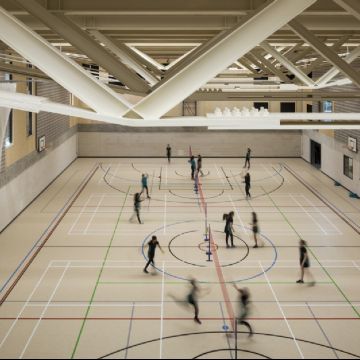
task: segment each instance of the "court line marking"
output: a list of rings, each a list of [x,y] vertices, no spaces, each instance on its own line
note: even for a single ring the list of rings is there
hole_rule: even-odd
[[[290,198],[294,200],[293,201],[297,203],[298,205],[305,213],[319,228],[322,231],[323,235],[328,235],[327,231],[323,228],[319,222],[309,213],[308,213],[306,209],[304,208],[303,207],[300,202],[296,200],[296,197],[290,194]]]
[[[129,347],[130,343],[130,339],[132,330],[132,326],[134,317],[135,309],[135,302],[133,302],[132,310],[131,314],[131,318],[129,326],[128,336],[127,341],[127,346],[124,359],[125,358],[126,360],[128,356]]]
[[[65,276],[65,275],[69,268],[69,261],[68,264],[63,271],[63,272],[54,289],[48,301],[41,314],[39,319],[33,329],[31,334],[28,339],[21,353],[20,358],[21,359],[23,358],[40,324],[42,319],[45,315],[48,309],[49,304],[51,303]]]
[[[311,307],[308,303],[306,303],[309,310],[317,324],[320,330],[324,336],[325,339],[332,350],[336,358],[339,359],[339,357],[332,344],[324,329],[321,325],[319,321],[316,317]]]
[[[161,293],[161,308],[160,327],[160,354],[159,358],[162,359],[163,357],[163,344],[164,324],[164,306],[165,286],[165,262],[163,262],[162,265],[162,272]]]
[[[0,289],[0,293],[2,293],[12,279],[20,269],[21,267],[29,257],[35,248],[39,247],[38,245],[44,237],[46,237],[48,233],[52,226],[55,226],[56,230],[58,219],[62,216],[68,204],[71,204],[71,202],[75,203],[78,197],[77,194],[79,195],[82,192],[84,184],[87,184],[95,173],[98,168],[98,165],[92,168],[79,185],[75,191],[67,200],[65,204],[53,218],[48,226],[37,241],[35,242],[33,246],[26,255],[20,262],[14,271],[2,285]],[[9,294],[8,292],[0,301],[0,307],[4,303],[4,299],[5,301]],[[65,212],[66,214],[70,210],[71,206]],[[41,244],[40,248],[42,248],[44,244]],[[16,287],[16,280],[14,283]],[[31,265],[31,259],[30,262]],[[26,270],[26,264],[25,269]]]
[[[259,261],[259,264],[261,268],[264,273],[264,276],[269,286],[274,298],[275,299],[281,313],[291,335],[293,339],[297,349],[302,359],[305,359],[304,355],[301,349],[295,336],[287,318],[284,312],[277,296],[275,292],[273,287],[270,282],[267,274],[264,270],[264,268],[261,261]]]
[[[90,194],[90,195],[87,201],[84,206],[83,206],[78,214],[78,215],[74,221],[69,231],[68,230],[68,235],[72,235],[73,232],[80,219],[82,216],[85,209],[93,198],[93,194]],[[83,234],[83,231],[82,232]]]
[[[100,206],[104,199],[103,195],[98,202],[98,203],[91,217],[90,218],[84,231],[84,235],[87,235],[87,233],[95,217],[98,213],[99,207]]]
[[[222,315],[222,319],[223,327],[227,326],[226,320],[222,304],[221,300],[219,303],[221,315]],[[226,336],[226,338],[228,346],[230,352],[230,356],[232,360],[233,358],[233,356],[231,348],[230,340],[228,336]],[[224,330],[225,332],[225,329]]]
[[[0,344],[0,349],[1,349],[12,332],[15,326],[23,313],[27,307],[27,305],[39,287],[41,283],[47,274],[50,268],[50,262],[37,282],[22,308],[5,335]]]
[[[313,209],[317,211],[317,213],[321,214],[321,215],[327,222],[330,226],[332,226],[337,233],[339,235],[343,235],[343,234],[335,224],[334,226],[334,223],[330,221],[328,217],[321,211],[319,210],[317,206],[310,201],[307,197],[303,195],[302,197],[308,202]]]
[[[112,237],[103,261],[103,266],[102,266],[97,279],[87,310],[85,315],[85,319],[83,321],[73,350],[71,356],[71,360],[75,357],[85,325],[86,321],[91,309],[91,305],[95,297],[96,291],[98,287],[100,279],[102,275],[104,268],[104,266],[107,260],[108,256],[109,255],[112,243],[115,237],[116,231],[119,225],[122,212],[123,208],[122,208],[119,213],[119,214],[116,225],[115,224],[113,235]],[[124,200],[123,205],[126,203],[131,187],[132,186],[129,186]]]

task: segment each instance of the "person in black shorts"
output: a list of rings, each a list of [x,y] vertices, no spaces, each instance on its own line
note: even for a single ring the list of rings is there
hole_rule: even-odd
[[[200,155],[198,155],[197,166],[198,175],[199,174],[202,176],[204,176],[204,174],[202,170],[202,156]]]
[[[252,248],[258,248],[258,240],[257,236],[259,232],[258,220],[257,215],[255,212],[252,212],[252,228],[255,244],[256,245]]]
[[[246,197],[249,198],[251,198],[250,190],[251,186],[251,179],[250,174],[248,171],[244,178],[245,186]]]
[[[133,221],[135,216],[137,217],[139,224],[142,224],[142,222],[140,218],[140,216],[141,202],[145,201],[141,198],[141,194],[139,193],[135,193],[134,198],[134,212],[130,219],[130,223],[131,222]]]
[[[140,194],[141,196],[145,190],[146,191],[147,197],[149,200],[150,198],[148,186],[148,178],[149,178],[148,174],[142,174],[141,182],[142,188],[142,190]]]
[[[154,262],[156,249],[158,246],[162,253],[164,253],[158,241],[156,236],[152,236],[152,239],[149,241],[148,246],[148,261],[143,271],[147,274],[149,273],[147,269],[152,264],[153,267],[155,267],[155,260]]]
[[[226,247],[229,248],[229,237],[231,241],[231,247],[235,247],[234,244],[234,239],[233,232],[234,234],[233,224],[234,212],[230,212],[229,214],[224,214],[223,216],[223,220],[226,221],[225,227],[224,231],[226,235]]]
[[[201,322],[199,318],[199,298],[200,296],[204,296],[211,292],[211,288],[201,288],[195,278],[190,278],[189,281],[190,288],[190,292],[186,295],[185,300],[182,298],[177,297],[172,294],[168,293],[168,296],[181,306],[188,308],[190,305],[194,310],[194,321],[199,324],[201,324]]]
[[[248,148],[246,155],[244,168],[248,167],[249,170],[250,168],[250,164],[251,154],[251,150],[252,149]]]
[[[310,261],[307,249],[307,245],[306,241],[302,240],[300,240],[299,246],[300,258],[301,276],[300,280],[297,281],[298,284],[304,284],[304,280],[305,272],[311,279],[310,286],[314,286],[316,282],[315,281],[313,276],[309,270],[310,268]]]
[[[196,164],[195,157],[193,156],[192,155],[189,161],[189,162],[191,166],[191,179],[194,180],[195,180]]]
[[[234,288],[238,291],[239,297],[239,304],[240,310],[237,319],[238,324],[243,325],[247,327],[249,331],[249,336],[253,336],[253,330],[250,324],[246,321],[249,315],[250,311],[250,293],[248,289],[246,288],[241,289],[235,285],[234,284]]]
[[[199,306],[198,302],[199,294],[201,290],[198,285],[197,281],[194,279],[190,279],[190,283],[191,287],[190,293],[188,294],[187,299],[188,304],[194,307],[195,316],[194,317],[194,321],[199,324],[202,324],[199,318]]]
[[[168,162],[169,164],[171,163],[172,149],[170,146],[170,144],[168,144],[166,150]]]

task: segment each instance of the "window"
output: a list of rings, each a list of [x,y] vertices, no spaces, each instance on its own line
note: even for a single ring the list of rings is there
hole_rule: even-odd
[[[7,81],[12,81],[13,79],[13,75],[10,73],[5,73],[4,76],[4,80]],[[6,64],[8,64],[12,65],[12,61],[5,61]]]
[[[33,135],[33,114],[32,112],[28,112],[27,115],[26,126],[27,136],[29,136]],[[34,91],[33,80],[32,78],[28,78],[27,83],[27,91],[29,95],[34,95]]]
[[[9,116],[8,122],[6,130],[5,139],[5,147],[8,147],[12,145],[13,143],[13,110],[11,110]]]
[[[331,101],[323,101],[322,104],[322,112],[327,113],[332,113],[333,111],[333,102]]]
[[[284,113],[295,113],[296,111],[296,106],[295,102],[281,102],[281,112]]]
[[[254,108],[259,109],[257,110],[261,110],[261,108],[268,109],[269,107],[269,103],[267,102],[254,102]]]
[[[344,175],[350,178],[351,179],[353,179],[353,159],[345,155],[344,156]]]

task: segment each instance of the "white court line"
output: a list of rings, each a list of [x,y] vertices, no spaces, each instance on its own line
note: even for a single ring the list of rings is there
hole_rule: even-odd
[[[357,261],[352,261],[352,262],[356,268],[360,271],[360,266],[355,262]]]
[[[216,170],[217,174],[221,181],[224,187],[226,187],[225,181],[224,180],[220,173],[220,172],[216,164],[214,164],[214,166]]]
[[[360,304],[360,303],[355,303],[349,304],[351,303],[338,304],[334,304],[328,303],[320,304],[316,303],[314,304],[308,304],[312,307],[320,307],[318,308],[325,307],[348,307],[353,308],[353,306],[359,306]],[[291,308],[292,307],[305,307],[306,309],[306,304],[300,304],[302,303],[296,304],[290,304],[282,303],[282,307],[287,307]]]
[[[272,179],[277,178],[277,176],[274,176],[264,164],[261,164],[265,171],[270,177]],[[278,178],[280,178],[280,181],[279,185],[281,182],[281,177]],[[279,182],[275,180],[274,180],[275,183]],[[291,184],[290,181],[289,184]],[[272,165],[274,164],[269,164]]]
[[[92,222],[97,214],[101,204],[102,204],[102,203],[104,199],[103,195],[98,202],[98,203],[95,209],[94,210],[92,215],[88,222],[88,223],[83,233],[85,235],[87,235],[87,232]]]
[[[84,212],[85,208],[87,207],[89,203],[93,198],[93,194],[91,194],[88,199],[84,206],[81,209],[79,213],[72,226],[68,232],[68,235],[72,235],[72,233],[75,227],[79,221],[81,217]]]
[[[162,277],[161,296],[161,309],[160,328],[160,354],[159,358],[162,359],[163,355],[163,344],[164,324],[164,301],[165,281],[165,262],[163,262],[162,267]]]
[[[261,261],[259,261],[259,264],[261,268],[264,273],[264,276],[270,288],[275,300],[284,319],[286,323],[290,333],[294,341],[298,351],[302,359],[305,359],[304,354],[303,354],[290,325],[283,310],[281,305],[275,292],[273,287],[270,282],[267,274],[265,271],[264,267],[262,265]]]
[[[52,303],[48,305],[48,308],[62,308],[85,307],[85,308],[89,307],[89,303]],[[102,303],[94,304],[94,303],[90,306],[96,308],[96,307],[101,308],[124,308],[133,307],[133,304],[125,304],[113,303],[115,304]],[[145,304],[138,303],[134,305],[137,307],[150,307],[157,308],[162,306],[159,304],[151,304],[143,303]],[[44,303],[36,303],[32,304],[28,304],[27,307],[42,307],[46,304]]]
[[[317,213],[321,214],[321,215],[328,223],[329,224],[334,228],[338,235],[343,235],[343,234],[339,229],[338,227],[333,224],[334,223],[330,221],[327,216],[320,211],[316,206],[316,205],[311,202],[306,196],[302,195],[302,196],[313,208],[313,209],[317,211]]]
[[[243,231],[248,237],[250,241],[250,235],[249,237],[248,231],[244,224],[236,207],[231,196],[232,195],[228,195],[229,198],[234,209],[243,229]]]
[[[165,168],[165,184],[168,185],[168,165],[166,165]]]
[[[36,332],[45,314],[46,313],[50,303],[51,303],[59,287],[63,280],[66,273],[69,268],[70,263],[69,261],[63,272],[61,277],[60,278],[49,299],[41,314],[39,319],[34,327],[32,332],[27,341],[20,356],[20,359],[22,359]]]
[[[167,196],[168,195],[164,194],[164,228],[163,233],[166,234],[167,230]]]
[[[293,201],[297,203],[298,205],[312,221],[317,225],[324,235],[328,235],[328,234],[325,229],[321,226],[321,224],[317,222],[315,218],[302,206],[300,202],[296,200],[296,197],[290,194],[290,196],[293,200]]]
[[[42,282],[51,266],[52,262],[50,262],[44,271],[42,275],[37,283],[33,289],[27,300],[17,316],[17,317],[13,322],[0,344],[0,350],[12,332],[19,319],[23,313],[31,299],[39,287],[41,283]]]

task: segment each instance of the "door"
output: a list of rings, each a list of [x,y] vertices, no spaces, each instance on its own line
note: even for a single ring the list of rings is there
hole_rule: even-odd
[[[318,143],[312,140],[311,141],[311,164],[317,168],[320,169],[321,167],[321,144]]]

